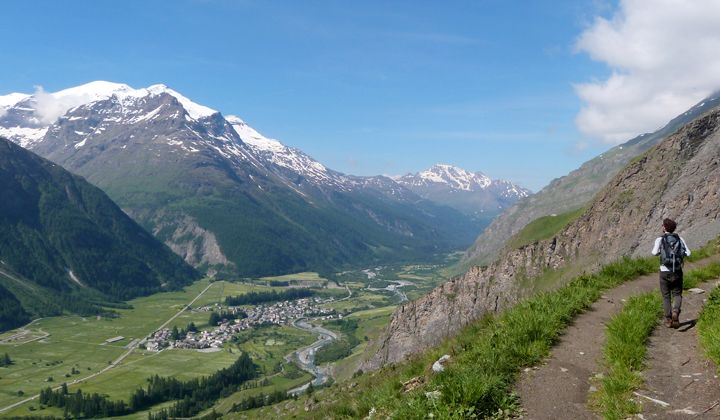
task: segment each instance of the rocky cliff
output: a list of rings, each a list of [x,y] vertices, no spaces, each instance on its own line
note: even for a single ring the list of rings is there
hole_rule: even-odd
[[[580,271],[591,270],[626,255],[633,256],[649,254],[653,239],[659,235],[662,218],[670,217],[678,221],[680,233],[692,248],[720,235],[720,110],[714,110],[689,123],[655,147],[633,160],[613,178],[594,198],[585,213],[552,238],[517,249],[511,249],[487,267],[473,267],[465,274],[449,281],[422,298],[397,308],[385,333],[380,339],[378,349],[361,368],[365,370],[400,361],[412,354],[439,343],[473,320],[488,312],[497,312],[513,304],[535,288],[533,283],[542,273],[556,273],[551,285],[558,285]]]

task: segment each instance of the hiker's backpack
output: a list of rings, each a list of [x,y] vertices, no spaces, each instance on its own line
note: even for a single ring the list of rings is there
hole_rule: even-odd
[[[682,269],[683,259],[685,255],[685,249],[680,238],[677,234],[672,233],[663,235],[661,241],[661,264],[673,272]]]

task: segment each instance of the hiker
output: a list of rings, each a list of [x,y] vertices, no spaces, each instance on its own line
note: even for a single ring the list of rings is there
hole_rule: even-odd
[[[684,256],[689,256],[691,253],[684,240],[675,232],[677,225],[672,219],[667,218],[662,221],[663,235],[655,240],[652,255],[661,255],[661,261],[659,278],[660,288],[663,300],[663,306],[665,318],[664,325],[667,327],[678,328],[682,302],[683,276],[682,266]],[[673,302],[671,307],[671,294]]]

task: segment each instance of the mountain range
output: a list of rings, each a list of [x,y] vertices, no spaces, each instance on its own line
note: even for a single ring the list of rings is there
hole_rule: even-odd
[[[468,247],[488,221],[432,200],[431,194],[417,194],[405,184],[384,176],[358,177],[331,170],[303,152],[267,138],[235,116],[224,117],[220,112],[196,103],[162,84],[140,89],[109,82],[94,82],[54,93],[12,94],[0,97],[0,134],[77,174],[104,190],[123,210],[192,265],[213,274],[219,272],[240,276],[256,276],[309,270],[314,271],[334,270],[344,266],[424,258],[436,254]],[[509,206],[510,195],[495,200]]]
[[[531,191],[505,180],[494,180],[480,172],[471,172],[448,164],[436,164],[426,170],[416,173],[394,178],[398,183],[426,199],[451,206],[485,225],[489,224],[492,220],[520,199],[530,196]]]

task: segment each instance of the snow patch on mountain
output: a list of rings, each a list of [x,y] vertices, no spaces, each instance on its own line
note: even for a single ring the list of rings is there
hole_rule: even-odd
[[[331,181],[339,181],[325,166],[299,150],[287,146],[274,139],[270,139],[264,136],[248,125],[239,117],[230,115],[225,118],[231,125],[242,141],[250,147],[253,151],[264,159],[274,164],[291,170],[301,175],[316,181],[326,182]]]
[[[94,81],[85,84],[58,91],[50,94],[56,99],[71,98],[83,98],[85,103],[87,103],[108,98],[114,94],[120,94],[133,91],[133,90],[130,86],[126,84],[103,81]]]
[[[265,137],[248,125],[241,118],[232,115],[224,117],[232,125],[234,129],[243,141],[245,143],[257,150],[274,152],[277,153],[285,152],[288,148],[277,140]]]
[[[158,95],[164,93],[174,96],[187,112],[190,117],[197,120],[198,119],[205,118],[217,113],[218,111],[196,103],[192,101],[178,92],[170,88],[163,84],[157,84],[147,87],[149,88],[138,89],[119,96],[122,97],[132,97],[136,98],[151,95]]]
[[[100,100],[106,99],[115,94],[122,94],[133,90],[128,85],[103,81],[96,81],[52,93],[46,92],[42,87],[38,87],[35,93],[21,102],[34,110],[34,120],[32,123],[48,126],[54,122],[61,116],[70,110],[81,105]]]
[[[0,136],[9,140],[19,145],[24,148],[29,149],[43,138],[48,130],[48,128],[12,127],[7,128],[0,126]]]

